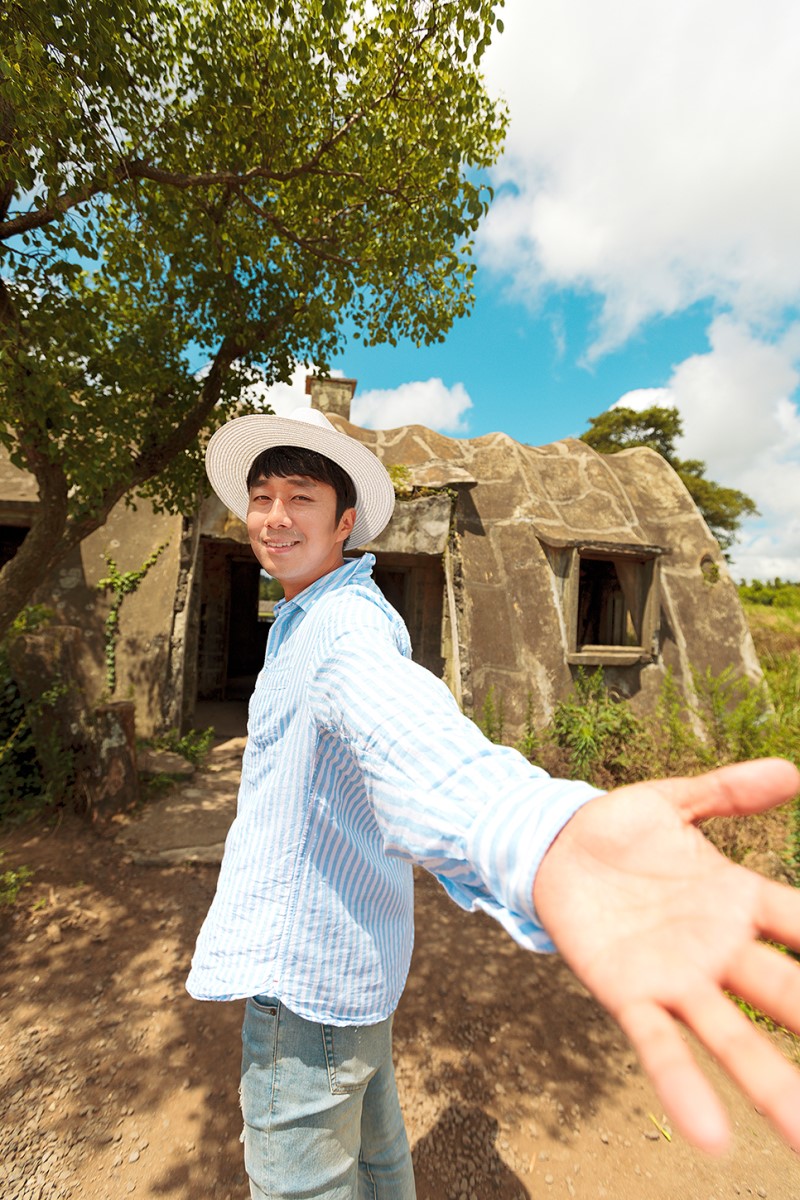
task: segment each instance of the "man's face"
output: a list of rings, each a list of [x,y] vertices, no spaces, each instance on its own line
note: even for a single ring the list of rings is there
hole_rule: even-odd
[[[247,521],[248,536],[256,558],[265,571],[283,585],[286,596],[289,600],[324,575],[341,565],[343,545],[355,522],[356,512],[353,508],[346,510],[337,524],[336,519],[336,491],[330,484],[300,476],[281,477],[272,476],[260,480],[250,488]]]

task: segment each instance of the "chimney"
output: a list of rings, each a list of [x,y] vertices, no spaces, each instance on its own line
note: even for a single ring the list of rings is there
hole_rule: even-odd
[[[356,388],[357,381],[353,379],[333,378],[322,378],[315,376],[306,376],[305,393],[311,397],[311,406],[327,414],[335,414],[349,421],[350,417],[351,400]]]

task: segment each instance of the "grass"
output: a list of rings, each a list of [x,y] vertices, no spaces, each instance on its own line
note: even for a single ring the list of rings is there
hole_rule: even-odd
[[[555,776],[584,779],[606,789],[647,778],[697,774],[718,765],[745,759],[778,755],[800,764],[800,587],[778,583],[743,589],[742,603],[764,671],[764,683],[756,687],[728,669],[715,676],[708,671],[694,673],[695,701],[690,705],[670,675],[666,676],[655,713],[642,719],[627,704],[614,702],[606,692],[601,669],[588,675],[580,671],[571,695],[557,705],[552,722],[545,730],[528,730],[529,756]],[[733,861],[751,863],[758,869],[800,886],[800,797],[781,808],[738,818],[716,818],[703,826],[711,841]],[[490,693],[482,727],[497,737],[502,698]],[[700,725],[702,737],[692,730]]]

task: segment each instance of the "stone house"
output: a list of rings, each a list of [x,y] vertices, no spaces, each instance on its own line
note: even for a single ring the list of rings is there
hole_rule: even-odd
[[[729,666],[754,681],[762,678],[758,659],[723,555],[677,475],[660,456],[644,448],[605,457],[572,438],[535,448],[498,433],[471,439],[451,439],[417,425],[375,433],[348,423],[355,381],[308,379],[307,391],[341,428],[370,447],[397,475],[399,498],[390,526],[369,549],[377,555],[376,581],[408,623],[416,659],[445,680],[466,712],[478,716],[490,687],[504,703],[507,735],[519,734],[529,706],[536,724],[543,725],[570,688],[577,668],[603,666],[607,685],[642,711],[653,708],[667,670],[686,693],[692,690],[692,668],[718,673]],[[104,691],[103,623],[109,601],[97,588],[109,554],[123,571],[136,569],[163,543],[167,549],[121,609],[117,697],[135,700],[137,733],[197,725],[198,704],[246,699],[262,660],[270,623],[269,605],[259,598],[260,574],[241,523],[212,495],[193,514],[169,517],[140,502],[136,512],[118,504],[107,522],[58,569],[47,598],[62,623],[79,626],[86,638],[98,700]],[[0,565],[16,552],[37,499],[32,480],[0,459]]]

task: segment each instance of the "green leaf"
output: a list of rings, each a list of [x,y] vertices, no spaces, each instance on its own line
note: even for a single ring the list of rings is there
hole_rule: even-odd
[[[40,449],[41,473],[63,471],[69,503],[63,538],[74,537],[129,487],[174,511],[192,504],[203,477],[197,430],[207,435],[239,402],[251,363],[261,363],[270,379],[285,376],[292,362],[329,360],[352,334],[367,342],[435,342],[471,304],[470,240],[485,210],[486,194],[469,183],[463,163],[485,170],[498,156],[506,124],[505,111],[488,96],[474,60],[492,32],[492,4],[440,5],[436,22],[425,28],[417,6],[357,0],[230,0],[223,6],[200,0],[102,0],[77,6],[69,0],[11,0],[15,35],[4,44],[3,96],[15,113],[3,167],[17,183],[14,205],[40,222],[8,258],[8,286],[17,319],[0,334],[0,425],[14,461],[24,462],[23,445]],[[194,376],[199,352],[218,363],[214,376]]]

